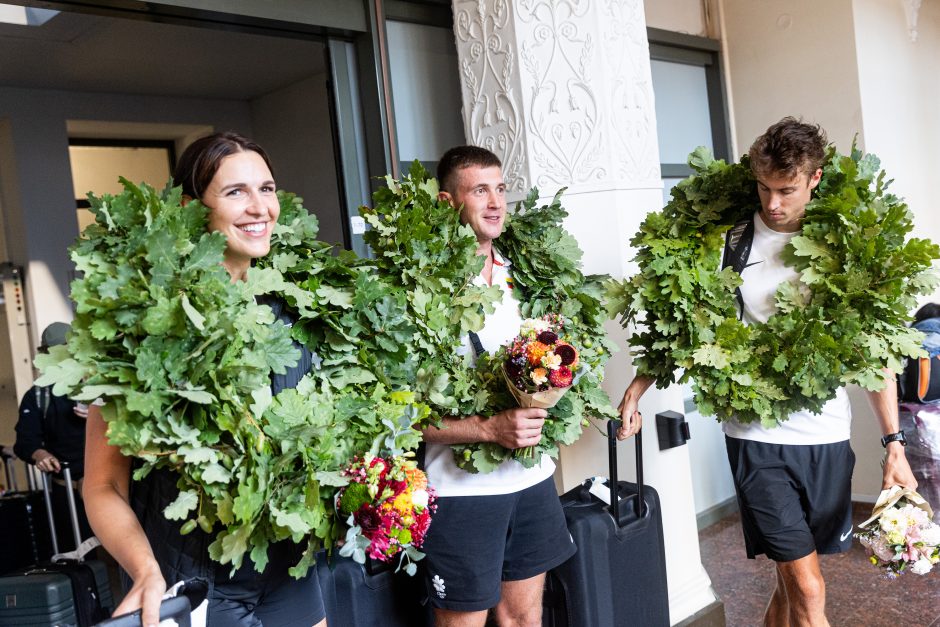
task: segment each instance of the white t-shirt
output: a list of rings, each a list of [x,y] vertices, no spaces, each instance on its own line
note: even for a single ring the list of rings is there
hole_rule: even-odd
[[[785,265],[782,259],[782,250],[798,232],[783,233],[772,230],[764,223],[758,212],[754,214],[754,237],[751,250],[745,267],[742,272],[743,321],[747,324],[766,322],[776,310],[775,297],[778,286],[784,282],[798,279],[798,273],[791,267]],[[839,388],[835,397],[825,404],[820,415],[813,414],[808,411],[801,411],[790,414],[789,419],[772,428],[764,428],[758,423],[743,424],[733,420],[723,423],[724,433],[731,437],[768,443],[802,445],[840,442],[850,439],[851,410],[847,394],[843,388]]]
[[[438,495],[443,497],[511,494],[540,483],[554,473],[555,464],[549,456],[543,455],[539,464],[527,469],[515,460],[507,460],[491,473],[468,473],[455,465],[451,446],[446,444],[427,443],[425,467],[430,485],[434,487]],[[491,283],[500,287],[502,296],[493,313],[486,316],[484,327],[478,333],[482,345],[487,352],[493,352],[500,346],[508,343],[519,334],[522,321],[518,302],[513,295],[509,262],[494,251],[494,264]],[[462,355],[473,352],[468,335],[461,350]],[[481,275],[474,282],[479,285],[487,285]]]

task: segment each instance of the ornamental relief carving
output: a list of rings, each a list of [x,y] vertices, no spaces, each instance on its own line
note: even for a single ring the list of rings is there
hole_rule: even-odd
[[[520,60],[523,83],[528,95],[525,114],[532,160],[536,170],[535,181],[538,185],[574,185],[606,179],[607,171],[604,164],[603,114],[592,81],[603,83],[596,74],[598,51],[590,0],[519,0],[516,4]]]
[[[614,175],[620,180],[639,183],[654,181],[660,179],[658,147],[655,125],[655,111],[649,61],[649,49],[641,0],[601,0],[599,27],[608,79],[603,97],[608,104],[611,122],[610,147],[616,168]]]
[[[454,0],[454,28],[460,64],[466,134],[469,142],[492,150],[503,159],[505,177],[511,192],[525,192],[533,183],[545,188],[599,183],[605,180],[646,185],[660,178],[652,85],[642,0]]]
[[[454,27],[460,61],[460,72],[462,85],[466,133],[469,143],[487,148],[499,156],[503,162],[503,173],[510,192],[526,192],[530,186],[526,163],[525,140],[521,100],[516,87],[518,80],[515,52],[515,38],[512,31],[510,8],[506,0],[477,0],[454,3]]]

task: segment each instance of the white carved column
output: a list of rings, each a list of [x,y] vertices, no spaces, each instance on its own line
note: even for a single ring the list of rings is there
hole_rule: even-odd
[[[568,187],[563,202],[571,215],[565,224],[580,241],[587,273],[632,274],[630,239],[647,213],[662,207],[662,196],[648,45],[642,0],[453,0],[455,33],[460,65],[465,131],[468,142],[489,148],[503,160],[503,171],[511,194],[518,200],[534,185],[548,198],[562,187]],[[643,432],[645,478],[662,497],[671,620],[676,624],[715,601],[709,578],[701,566],[687,446],[659,452],[653,415],[665,409],[682,410],[682,394],[675,388],[648,391],[640,408],[647,420]],[[564,491],[591,475],[607,475],[606,444],[594,429],[588,429],[580,441],[562,452],[555,480]],[[605,387],[616,404],[634,372],[627,351],[626,334],[613,322],[608,328],[623,349],[610,361]],[[621,443],[620,476],[633,477],[633,446]]]

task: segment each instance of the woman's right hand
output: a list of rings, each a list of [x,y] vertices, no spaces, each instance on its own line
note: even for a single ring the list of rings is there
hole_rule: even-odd
[[[166,583],[158,566],[155,562],[145,573],[133,578],[133,585],[114,612],[114,616],[130,613],[138,609],[141,609],[141,624],[145,627],[157,627],[159,620],[160,605],[166,590]]]

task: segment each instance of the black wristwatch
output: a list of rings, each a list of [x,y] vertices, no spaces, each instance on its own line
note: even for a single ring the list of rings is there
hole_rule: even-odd
[[[886,435],[881,438],[881,442],[883,447],[887,447],[888,443],[896,441],[900,442],[902,446],[906,446],[907,444],[904,432],[903,430],[898,431],[898,432]]]

